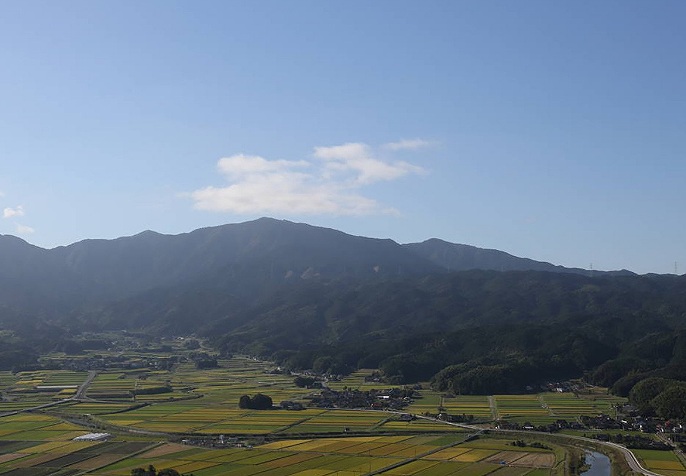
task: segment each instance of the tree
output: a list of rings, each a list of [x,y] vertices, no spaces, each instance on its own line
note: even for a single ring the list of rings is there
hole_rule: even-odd
[[[295,377],[294,382],[295,385],[301,388],[308,387],[312,385],[315,381],[316,379],[313,377],[307,377],[299,375]]]
[[[170,468],[167,468],[162,470],[157,473],[157,476],[181,476],[179,472],[174,469]]]
[[[655,378],[648,378],[635,384],[629,393],[629,400],[641,413],[646,415],[654,413],[654,409],[651,403],[653,399],[663,392],[669,387],[673,385],[676,381],[667,379],[653,377]]]
[[[207,356],[209,357],[199,359],[195,361],[196,367],[196,368],[200,370],[213,368],[217,368],[219,365],[218,366],[218,361],[216,357],[211,357]]]
[[[195,350],[200,348],[200,342],[196,339],[189,339],[184,342],[184,347],[187,349],[191,350]]]
[[[157,472],[155,467],[151,464],[152,465],[149,465],[147,470],[143,468],[139,467],[131,470],[131,475],[134,476],[157,476]]]
[[[239,400],[239,408],[244,409],[251,409],[260,410],[271,409],[273,405],[272,397],[259,393],[252,397],[245,395],[241,396]]]
[[[273,404],[272,398],[264,394],[258,393],[251,400],[251,408],[259,410],[270,409],[272,408]]]
[[[333,357],[329,356],[321,356],[316,359],[313,364],[313,370],[318,373],[328,373],[333,365],[334,361]]]
[[[147,470],[143,468],[139,467],[131,470],[131,475],[134,476],[193,476],[193,473],[188,474],[184,473],[183,475],[176,470],[171,468],[167,468],[157,471],[153,465],[149,465]]]
[[[661,417],[667,419],[675,418],[676,419],[682,419],[686,418],[686,384],[679,383],[671,386],[654,398],[651,403],[657,414]]]
[[[242,395],[239,399],[239,408],[244,409],[249,409],[251,404],[251,400],[250,396],[246,395]]]

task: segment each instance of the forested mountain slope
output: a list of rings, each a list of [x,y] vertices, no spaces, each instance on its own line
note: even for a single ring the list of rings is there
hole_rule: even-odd
[[[265,218],[256,221],[202,229],[179,235],[162,235],[151,231],[113,240],[88,240],[46,251],[14,237],[0,235],[0,331],[0,361],[0,367],[33,361],[36,353],[58,348],[84,330],[137,330],[169,335],[194,334],[209,337],[218,350],[246,352],[275,359],[293,367],[345,372],[357,367],[381,366],[392,380],[405,381],[435,377],[438,386],[478,389],[486,379],[511,392],[533,378],[587,375],[596,381],[610,386],[628,375],[649,373],[661,369],[676,376],[686,356],[681,334],[686,318],[686,277],[635,274],[627,272],[592,273],[579,269],[567,269],[490,250],[432,240],[403,246],[391,240],[358,237],[329,229]],[[458,375],[472,375],[470,384],[456,380]]]

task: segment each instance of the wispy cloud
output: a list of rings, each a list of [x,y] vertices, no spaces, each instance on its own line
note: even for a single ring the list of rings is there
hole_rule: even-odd
[[[255,174],[274,173],[290,169],[305,167],[309,165],[306,161],[267,160],[259,156],[251,156],[242,154],[238,154],[233,156],[219,159],[217,166],[220,171],[231,176],[246,176]]]
[[[404,139],[396,142],[387,143],[382,146],[384,148],[392,151],[409,150],[415,150],[428,147],[434,146],[435,142],[423,140],[424,139],[412,139],[408,140]]]
[[[190,193],[197,209],[213,211],[243,213],[316,214],[351,215],[394,214],[399,212],[392,207],[382,204],[362,194],[360,189],[376,182],[396,180],[407,175],[425,173],[421,167],[402,161],[395,161],[380,157],[372,147],[363,143],[349,143],[341,145],[326,147],[316,147],[311,157],[306,160],[291,161],[287,160],[269,160],[259,156],[240,154],[220,159],[217,164],[218,171],[230,182],[226,187],[209,186]]]
[[[3,211],[3,218],[10,218],[24,216],[25,213],[23,208],[21,205],[14,208],[6,207]]]
[[[16,224],[15,230],[16,232],[17,233],[22,235],[31,234],[35,232],[35,230],[31,227],[19,224]]]
[[[329,171],[342,172],[352,172],[355,181],[359,184],[369,184],[380,181],[387,181],[394,180],[411,173],[424,173],[422,168],[403,161],[387,161],[376,158],[370,147],[362,143],[348,143],[343,145],[328,147],[316,147],[313,156],[326,162],[326,167]]]

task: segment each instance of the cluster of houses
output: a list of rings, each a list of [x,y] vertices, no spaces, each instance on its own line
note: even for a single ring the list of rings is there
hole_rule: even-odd
[[[632,434],[623,434],[599,433],[590,436],[600,441],[611,442],[621,444],[631,449],[646,449],[672,451],[672,446],[662,441],[658,441],[652,438],[640,435]]]
[[[281,401],[279,405],[281,409],[295,411],[304,410],[305,406],[300,402],[296,402],[285,400],[287,401]]]
[[[81,371],[115,369],[137,369],[168,370],[176,363],[186,359],[185,357],[174,356],[164,357],[155,356],[145,357],[138,357],[122,355],[96,355],[89,356],[65,357],[49,359],[46,363],[46,367],[62,370]]]
[[[543,425],[534,425],[529,422],[520,423],[503,420],[496,421],[494,427],[495,429],[512,430],[516,430],[535,431],[553,433],[568,429],[581,430],[589,428],[576,421],[572,422],[569,422],[563,419],[559,419],[554,422]]]
[[[319,391],[311,394],[306,398],[310,400],[309,406],[324,408],[364,408],[380,410],[400,410],[413,403],[414,399],[421,397],[416,390],[409,388],[405,389],[367,390],[349,389],[338,391],[326,388],[324,388]]]
[[[647,433],[676,434],[683,434],[685,429],[682,423],[675,421],[666,420],[650,417],[644,417],[639,415],[633,416],[626,415],[618,418],[613,418],[607,415],[602,414],[597,416],[581,416],[580,420],[584,427],[603,430],[620,430]]]
[[[607,441],[622,444],[630,448],[641,449],[672,450],[672,446],[639,433],[660,433],[675,443],[686,442],[686,435],[685,428],[681,423],[650,418],[639,417],[624,417],[620,419],[603,414],[594,416],[581,416],[578,421],[571,422],[561,419],[547,425],[533,425],[527,422],[521,424],[502,420],[497,422],[494,428],[498,429],[536,431],[554,433],[565,429],[582,430],[594,430],[585,436],[602,441]]]

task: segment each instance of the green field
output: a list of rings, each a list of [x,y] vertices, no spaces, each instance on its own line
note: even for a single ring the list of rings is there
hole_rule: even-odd
[[[465,435],[441,436],[382,436],[312,439],[284,440],[266,444],[258,448],[207,449],[172,443],[118,441],[119,437],[107,442],[72,442],[67,428],[53,441],[38,441],[32,436],[26,439],[21,434],[29,428],[56,425],[55,420],[46,417],[26,419],[13,417],[0,423],[0,427],[13,426],[17,432],[14,439],[0,442],[0,474],[14,474],[21,469],[26,474],[72,474],[129,475],[133,468],[153,465],[159,469],[171,467],[180,472],[193,472],[196,476],[261,474],[268,475],[312,474],[320,475],[365,474],[375,470],[388,475],[433,474],[456,474],[465,475],[480,474],[508,468],[508,474],[525,475],[534,470],[543,470],[545,474],[556,474],[555,469],[560,463],[552,450],[530,450],[513,447],[507,441],[490,439],[465,442]]]
[[[98,371],[87,392],[86,400],[77,401],[70,399],[89,374],[84,371],[45,370],[32,372],[0,373],[0,390],[4,398],[0,407],[0,449],[0,475],[96,474],[129,476],[131,469],[152,464],[159,469],[169,467],[198,476],[226,475],[358,475],[376,471],[387,475],[482,475],[496,473],[501,476],[563,474],[568,451],[557,445],[548,449],[512,446],[511,441],[482,436],[474,441],[464,441],[473,431],[422,416],[441,412],[471,418],[486,426],[497,418],[536,425],[562,418],[573,420],[584,414],[610,413],[619,399],[598,392],[592,395],[557,394],[476,396],[448,395],[427,389],[426,383],[417,392],[417,398],[403,412],[420,417],[407,422],[397,412],[307,407],[309,395],[319,390],[295,387],[294,376],[279,372],[272,364],[242,357],[219,361],[220,367],[198,371],[192,362],[180,361],[168,370],[135,367],[139,361],[170,358],[167,354],[133,355],[134,367]],[[298,411],[275,409],[261,411],[237,408],[240,395],[268,394],[277,406],[281,400],[300,401],[306,408]],[[686,470],[671,452],[645,452],[639,456],[649,469],[672,476],[686,476]],[[332,388],[366,390],[388,388],[378,381],[370,381],[373,370],[361,370],[328,385]],[[216,443],[219,434],[254,447],[212,449],[167,442],[188,437]],[[96,431],[113,435],[107,442],[72,441],[76,437]],[[54,406],[14,414],[6,414],[48,403]]]
[[[633,452],[637,457],[644,467],[657,473],[669,476],[686,476],[686,468],[678,457],[672,452],[649,450],[634,450]]]
[[[535,470],[543,470],[543,474],[558,474],[554,468],[560,464],[553,451],[517,448],[510,445],[509,441],[488,439],[462,443],[467,435],[463,431],[443,436],[428,433],[424,436],[380,436],[282,440],[255,448],[240,448],[213,450],[177,444],[160,444],[153,441],[133,441],[129,434],[118,434],[109,442],[73,442],[73,437],[86,434],[86,430],[44,415],[16,415],[0,419],[0,474],[24,468],[28,474],[55,474],[57,470],[76,471],[87,474],[128,475],[133,468],[151,464],[158,468],[171,467],[184,472],[192,472],[198,476],[217,474],[284,474],[365,474],[371,471],[380,471],[384,474],[459,474],[470,475],[508,468],[508,474],[523,475]],[[358,416],[345,413],[337,416],[349,423]],[[428,431],[429,427],[414,430]]]

